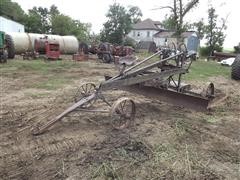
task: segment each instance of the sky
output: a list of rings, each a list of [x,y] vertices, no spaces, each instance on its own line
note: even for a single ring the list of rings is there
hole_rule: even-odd
[[[156,21],[159,20],[159,21],[163,20],[165,16],[169,11],[168,9],[156,10],[151,10],[161,6],[171,5],[174,0],[11,0],[18,3],[23,9],[26,13],[30,9],[35,6],[40,6],[49,8],[53,4],[57,6],[60,12],[73,18],[85,23],[92,23],[92,32],[99,33],[103,26],[103,23],[107,20],[105,16],[108,10],[110,5],[116,2],[126,7],[130,5],[134,6],[138,6],[141,10],[143,14],[142,20],[149,18]],[[199,5],[186,15],[185,20],[187,22],[195,22],[203,18],[207,24],[207,11],[210,2],[216,9],[216,13],[219,15],[219,19],[228,17],[227,22],[226,38],[224,44],[224,48],[232,48],[240,42],[240,37],[239,33],[240,29],[240,9],[239,11],[240,4],[240,0],[200,0]],[[183,2],[187,2],[187,0],[183,0]]]

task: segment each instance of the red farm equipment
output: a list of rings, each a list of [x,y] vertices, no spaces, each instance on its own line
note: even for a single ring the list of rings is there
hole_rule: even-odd
[[[60,46],[58,41],[54,39],[48,39],[48,37],[46,36],[42,38],[40,38],[35,40],[34,45],[34,50],[39,57],[43,57],[45,59],[56,60],[60,59]]]
[[[97,50],[97,54],[99,59],[100,59],[105,63],[109,63],[114,62],[118,64],[118,61],[120,57],[127,57],[132,55],[134,51],[134,49],[132,47],[128,46],[115,46],[109,43],[102,43],[98,46]]]

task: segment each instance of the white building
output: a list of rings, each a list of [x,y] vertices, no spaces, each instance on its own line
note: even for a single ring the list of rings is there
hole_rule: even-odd
[[[21,24],[14,21],[8,19],[1,16],[0,17],[0,31],[9,32],[25,32],[24,25]]]
[[[156,44],[156,46],[163,46],[167,44],[165,43],[169,44],[173,42],[173,43],[177,44],[177,40],[176,36],[174,36],[175,31],[170,31],[164,30],[166,31],[160,31],[153,36],[153,40]],[[181,34],[181,36],[183,39],[184,44],[186,45],[188,50],[195,51],[197,51],[200,43],[200,41],[196,32],[194,31],[186,31]]]
[[[153,41],[153,35],[157,33],[161,30],[161,23],[158,21],[154,21],[148,18],[134,25],[131,31],[127,36],[133,39],[138,42],[141,41]]]
[[[148,18],[134,25],[131,31],[127,36],[131,38],[138,42],[138,48],[143,49],[149,49],[149,48],[153,42],[154,43],[156,47],[163,46],[172,42],[176,44],[177,43],[177,39],[174,31],[170,31],[162,28],[161,23],[158,21],[154,21]],[[200,41],[196,32],[194,31],[186,31],[181,34],[181,35],[188,50],[197,51]]]

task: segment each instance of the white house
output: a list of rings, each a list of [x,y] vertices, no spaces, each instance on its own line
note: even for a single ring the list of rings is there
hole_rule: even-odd
[[[173,42],[176,44],[177,40],[176,36],[174,36],[175,32],[173,31],[167,30],[162,28],[161,23],[158,21],[154,21],[148,18],[134,25],[131,31],[127,36],[131,38],[138,42],[139,48],[145,49],[149,49],[150,45],[154,42],[156,47],[167,45],[165,44]],[[181,34],[182,39],[183,38],[188,50],[197,51],[200,41],[196,32],[194,31],[186,31]]]
[[[131,31],[127,36],[133,39],[138,42],[141,41],[153,41],[153,38],[154,34],[158,33],[161,29],[161,23],[158,21],[154,21],[148,18],[134,25]]]
[[[153,36],[153,40],[156,44],[157,47],[166,45],[166,43],[170,43],[172,42],[176,44],[177,43],[177,39],[174,35],[175,32],[174,31],[170,31],[164,30],[166,31],[160,31]],[[198,47],[199,47],[200,41],[196,32],[194,31],[186,31],[181,34],[181,36],[183,39],[184,44],[186,44],[188,50],[195,51],[197,51]]]
[[[1,15],[0,18],[0,31],[9,32],[25,32],[24,25],[23,25],[19,23],[3,17]]]

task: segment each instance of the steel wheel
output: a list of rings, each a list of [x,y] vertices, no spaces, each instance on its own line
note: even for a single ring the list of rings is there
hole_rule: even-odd
[[[171,42],[168,46],[168,47],[171,51],[171,55],[176,55],[177,51],[176,46],[174,42]]]
[[[124,97],[125,98],[121,98],[114,102],[114,103],[112,106],[110,113],[111,113],[112,121],[112,126],[116,129],[120,130],[121,129],[127,128],[130,124],[132,120],[133,121],[135,117],[136,110],[134,101],[132,99]]]
[[[89,96],[95,92],[96,86],[95,84],[91,83],[85,83],[83,84],[78,88],[76,93],[74,97],[74,101],[77,102],[81,100],[81,99]],[[90,101],[82,105],[82,108],[88,108],[92,106],[95,101],[96,100],[91,100],[93,101]]]
[[[210,83],[207,88],[206,93],[206,97],[210,98],[214,96],[214,84],[212,83]]]
[[[178,49],[179,51],[184,53],[187,54],[187,48],[185,44],[186,43],[181,43],[180,45],[179,43]]]

